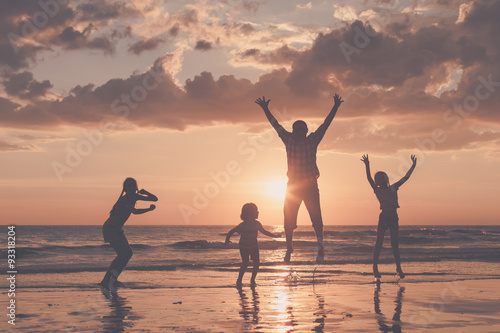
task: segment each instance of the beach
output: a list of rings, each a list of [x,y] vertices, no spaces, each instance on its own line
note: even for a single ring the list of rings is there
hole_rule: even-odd
[[[249,284],[251,266],[243,279],[243,287],[240,291],[235,285],[241,260],[236,236],[234,242],[224,247],[223,241],[230,226],[125,226],[125,233],[129,239],[134,255],[119,278],[123,285],[115,293],[103,292],[97,285],[115,255],[109,245],[102,243],[101,226],[19,226],[16,247],[15,297],[9,296],[9,281],[4,278],[0,284],[0,307],[6,310],[0,325],[1,332],[326,332],[500,332],[500,258],[498,249],[500,226],[401,226],[400,231],[402,266],[407,276],[403,279],[397,278],[391,249],[387,244],[381,254],[381,284],[377,285],[373,278],[371,257],[376,231],[374,226],[325,226],[325,261],[315,263],[317,247],[313,232],[309,226],[299,226],[295,232],[295,251],[289,264],[282,263],[286,249],[284,239],[259,237],[261,264],[256,287],[252,289]],[[15,300],[15,325],[9,324],[8,307],[11,299]],[[282,233],[282,226],[266,226],[271,232]]]
[[[16,301],[18,306],[15,330],[26,332],[311,332],[496,332],[500,331],[500,292],[498,279],[439,282],[362,284],[307,284],[266,281],[252,289],[246,284],[241,290],[233,287],[187,288],[160,288],[156,289],[135,287],[118,289],[114,294],[103,293],[97,288],[19,290]],[[4,318],[1,331],[14,331],[14,327],[6,323]]]

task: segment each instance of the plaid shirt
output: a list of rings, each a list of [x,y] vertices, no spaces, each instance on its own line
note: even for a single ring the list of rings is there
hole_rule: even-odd
[[[286,131],[280,124],[277,130],[279,136],[285,145],[287,154],[287,161],[288,167],[287,176],[290,181],[315,180],[319,177],[319,170],[316,163],[316,158],[317,148],[323,137],[328,126],[321,126],[314,132],[310,134],[303,140],[294,140],[293,133]]]

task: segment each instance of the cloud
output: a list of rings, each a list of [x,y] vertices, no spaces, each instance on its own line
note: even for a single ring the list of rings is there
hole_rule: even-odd
[[[80,4],[76,7],[76,11],[79,13],[79,17],[81,21],[95,22],[96,21],[106,21],[112,19],[127,17],[134,17],[141,16],[141,13],[132,6],[124,2],[120,1],[92,0]]]
[[[67,49],[83,49],[81,48],[97,49],[101,50],[106,53],[110,54],[114,53],[115,49],[115,45],[109,38],[105,37],[96,37],[92,39],[89,37],[94,27],[91,23],[81,32],[77,30],[70,26],[64,29],[58,36],[54,36],[53,41],[53,45],[60,45]]]
[[[24,145],[20,145],[0,140],[0,152],[6,152],[27,151],[41,151],[39,150],[41,149],[34,145],[28,144]]]
[[[6,91],[9,95],[16,96],[25,99],[30,99],[38,97],[43,97],[52,86],[49,80],[45,80],[41,82],[34,80],[32,72],[25,72],[13,74],[8,77],[3,83]]]
[[[207,51],[212,49],[212,45],[210,42],[203,40],[198,40],[194,48],[196,50],[203,51]]]
[[[284,45],[270,52],[265,53],[256,48],[248,49],[242,52],[238,52],[238,58],[237,63],[244,64],[253,63],[257,66],[262,65],[271,65],[288,66],[295,60],[299,57],[300,51],[292,48],[287,45]]]
[[[160,44],[164,42],[164,38],[156,36],[158,37],[154,37],[147,39],[142,39],[133,44],[129,47],[128,51],[133,53],[137,55],[141,54],[143,52],[153,50],[157,48]]]
[[[333,147],[346,151],[353,151],[364,144],[371,150],[383,152],[414,148],[418,142],[428,142],[436,129],[442,129],[448,137],[444,142],[436,142],[436,150],[468,149],[468,143],[480,145],[499,141],[496,130],[477,132],[472,125],[490,123],[498,127],[500,116],[497,110],[500,102],[500,45],[498,41],[500,2],[476,1],[467,11],[463,10],[459,22],[457,6],[454,16],[448,15],[435,24],[430,24],[418,14],[399,15],[374,31],[369,23],[356,20],[317,35],[310,47],[297,49],[284,38],[283,27],[266,30],[262,26],[239,22],[216,24],[213,18],[194,5],[169,16],[164,25],[165,38],[190,33],[186,43],[176,51],[157,60],[153,66],[155,72],[136,73],[127,78],[110,80],[99,87],[91,84],[74,87],[69,94],[54,101],[43,101],[22,106],[1,98],[0,121],[6,127],[31,128],[54,128],[65,125],[96,126],[104,119],[125,120],[136,126],[184,130],[192,126],[207,126],[224,123],[256,125],[266,121],[261,110],[252,102],[260,96],[272,97],[271,108],[288,112],[293,119],[320,119],[325,117],[332,105],[332,93],[339,92],[345,99],[335,123],[336,132],[330,139]],[[217,47],[232,50],[233,63],[269,68],[269,72],[261,75],[255,82],[232,75],[223,75],[217,78],[207,70],[181,84],[173,76],[180,71],[183,46],[196,44],[198,50],[212,49],[211,40],[217,40]],[[91,47],[93,28],[68,25],[66,33],[60,42],[78,47]],[[139,41],[130,46],[130,51],[138,53],[160,46],[159,35],[147,38],[139,34]],[[29,82],[38,82],[22,72],[18,82],[7,77],[12,94],[30,93]],[[374,18],[379,13],[364,11],[358,17]],[[473,111],[467,109],[476,99],[478,104]],[[303,30],[287,30],[303,37]],[[480,91],[486,98],[479,99],[476,95],[480,84]],[[462,104],[462,111],[454,109],[457,104]],[[387,124],[379,128],[375,126],[378,122]],[[168,33],[175,27],[175,34]],[[458,71],[463,74],[451,76]]]

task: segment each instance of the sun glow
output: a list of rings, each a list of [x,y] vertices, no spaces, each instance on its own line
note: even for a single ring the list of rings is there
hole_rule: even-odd
[[[286,191],[287,184],[286,180],[276,180],[268,182],[265,184],[266,188],[265,193],[270,196],[276,199],[280,200],[284,200]]]

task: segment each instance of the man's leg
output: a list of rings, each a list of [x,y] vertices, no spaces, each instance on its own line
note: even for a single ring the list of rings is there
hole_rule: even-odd
[[[285,198],[284,207],[284,225],[287,248],[287,251],[284,259],[285,263],[290,261],[291,254],[293,251],[293,232],[297,225],[297,217],[299,208],[302,201],[300,197],[297,192],[297,185],[292,184],[288,184]]]
[[[312,224],[316,234],[318,245],[318,252],[317,261],[323,261],[324,259],[323,230],[323,224],[321,212],[320,203],[319,190],[316,182],[309,184],[309,185],[304,194],[304,202],[310,216]]]

